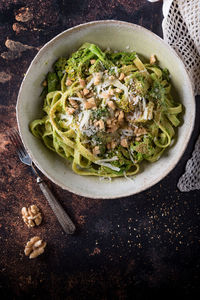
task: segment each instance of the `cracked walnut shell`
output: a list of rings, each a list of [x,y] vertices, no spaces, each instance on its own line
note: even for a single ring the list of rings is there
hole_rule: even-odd
[[[39,226],[41,224],[42,220],[42,216],[39,209],[36,205],[31,205],[28,209],[25,207],[23,207],[21,211],[23,220],[28,227],[34,227],[35,225]]]
[[[27,257],[28,255],[30,259],[36,258],[37,257],[43,253],[46,246],[46,242],[42,241],[43,240],[39,238],[41,237],[36,236],[32,238],[28,241],[25,247],[24,252]]]

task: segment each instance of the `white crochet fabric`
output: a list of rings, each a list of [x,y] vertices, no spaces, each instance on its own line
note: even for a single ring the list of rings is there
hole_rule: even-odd
[[[184,63],[190,77],[193,87],[195,95],[200,95],[200,0],[163,0],[163,11],[164,19],[162,24],[164,40],[173,47]],[[179,180],[178,185],[179,190],[184,192],[197,189],[200,189],[200,135],[193,150],[192,157],[188,160],[185,171]],[[147,0],[151,2],[156,2],[156,0]]]
[[[200,94],[200,0],[164,0],[163,9],[164,19],[162,24],[164,40],[175,49],[175,50],[184,62],[194,88],[195,95]]]
[[[197,189],[200,189],[200,135],[196,143],[195,148],[193,152],[192,156],[188,161],[186,165],[185,173],[183,174],[179,180],[178,185],[177,185],[180,190],[180,191],[185,192]]]

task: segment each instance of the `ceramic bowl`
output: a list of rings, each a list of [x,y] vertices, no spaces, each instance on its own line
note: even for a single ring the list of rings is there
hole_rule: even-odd
[[[36,165],[49,179],[62,188],[82,196],[93,198],[117,198],[125,196],[133,195],[153,186],[167,175],[175,166],[180,159],[189,141],[193,128],[195,116],[195,105],[194,96],[190,80],[183,63],[173,49],[164,42],[161,38],[144,28],[134,24],[112,20],[105,21],[96,21],[80,25],[67,30],[58,35],[50,41],[41,49],[33,60],[25,76],[20,89],[17,102],[17,118],[20,134],[25,147]],[[29,130],[29,122],[42,116],[42,103],[39,96],[42,90],[41,83],[57,58],[61,56],[68,56],[85,42],[89,42],[97,44],[104,49],[109,47],[113,50],[128,51],[135,51],[144,57],[149,58],[151,54],[156,54],[161,66],[169,69],[175,92],[176,99],[182,103],[185,109],[183,116],[183,122],[177,131],[177,138],[174,144],[157,162],[153,163],[144,164],[140,173],[135,176],[134,180],[128,180],[125,178],[118,178],[108,182],[92,176],[81,176],[73,173],[70,167],[66,165],[66,161],[46,148],[41,141],[33,136]]]

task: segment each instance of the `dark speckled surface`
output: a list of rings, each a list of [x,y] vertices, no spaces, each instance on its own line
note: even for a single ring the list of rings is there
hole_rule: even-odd
[[[131,197],[115,200],[96,200],[83,198],[62,190],[47,180],[50,187],[73,219],[77,227],[75,236],[65,236],[40,191],[30,170],[19,162],[14,149],[7,138],[7,130],[16,126],[15,107],[18,91],[24,74],[39,48],[54,36],[67,28],[88,21],[106,19],[118,19],[139,24],[162,36],[161,24],[162,18],[162,2],[151,4],[145,0],[76,0],[70,1],[48,0],[44,1],[28,0],[1,0],[0,5],[0,127],[0,230],[0,286],[1,298],[20,299],[132,299],[146,299],[156,295],[163,289],[179,288],[188,296],[192,290],[200,286],[200,232],[199,228],[200,210],[200,191],[185,193],[178,192],[176,185],[179,177],[183,173],[186,161],[190,157],[196,139],[200,130],[200,119],[197,118],[192,138],[184,155],[175,169],[162,181],[147,191]],[[40,207],[45,219],[39,228],[29,229],[24,225],[20,215],[21,208],[34,203]],[[47,243],[45,254],[34,260],[29,260],[23,253],[25,242],[34,235],[40,235]],[[9,50],[7,40],[20,42],[20,49],[15,46]],[[197,98],[197,116],[200,116],[200,99]]]

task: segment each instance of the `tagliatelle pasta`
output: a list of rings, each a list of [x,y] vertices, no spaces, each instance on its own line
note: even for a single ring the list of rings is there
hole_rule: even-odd
[[[91,175],[109,177],[129,176],[138,173],[140,164],[144,160],[155,162],[170,145],[175,133],[174,128],[178,126],[180,122],[177,116],[182,110],[182,105],[175,102],[171,94],[171,86],[168,70],[160,67],[155,56],[151,56],[149,63],[143,63],[135,52],[114,52],[110,50],[102,51],[97,45],[86,43],[73,53],[69,59],[62,57],[57,60],[53,66],[53,72],[49,72],[43,84],[44,88],[42,95],[44,102],[43,109],[45,113],[44,118],[34,120],[30,125],[30,130],[36,137],[41,138],[46,146],[71,162],[73,171],[81,175]]]

